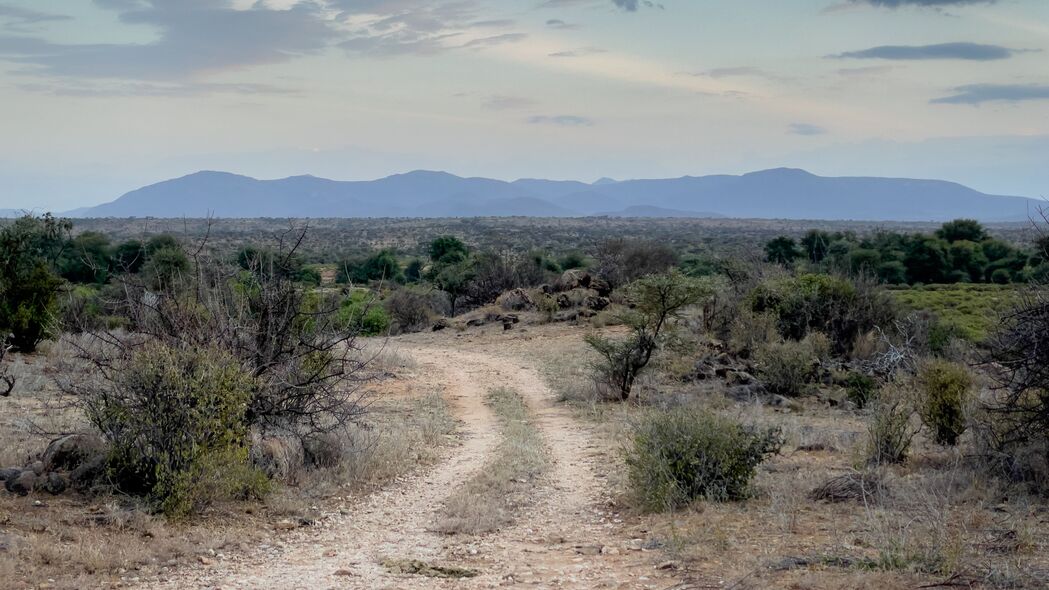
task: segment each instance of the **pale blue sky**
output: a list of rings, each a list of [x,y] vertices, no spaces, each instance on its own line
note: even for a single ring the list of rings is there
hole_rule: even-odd
[[[338,179],[367,179],[420,168],[499,178],[540,177],[582,180],[735,173],[776,166],[799,166],[821,174],[947,178],[990,193],[1049,196],[1049,1],[1026,0],[565,0],[0,0],[0,208],[65,209],[107,201],[138,186],[203,169],[225,170],[265,178],[310,174]]]

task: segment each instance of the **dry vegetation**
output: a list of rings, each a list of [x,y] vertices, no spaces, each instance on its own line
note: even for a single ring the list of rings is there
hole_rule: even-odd
[[[9,587],[72,589],[119,586],[161,574],[190,562],[215,562],[258,545],[279,545],[287,530],[315,525],[353,499],[392,482],[414,468],[434,462],[454,439],[455,423],[438,393],[413,388],[414,362],[382,342],[370,342],[361,353],[371,360],[370,370],[383,377],[371,385],[368,419],[347,429],[338,439],[339,461],[329,468],[304,472],[276,490],[261,504],[250,502],[226,502],[213,505],[197,519],[172,524],[129,497],[110,493],[54,496],[35,494],[25,497],[0,492],[0,572]],[[19,378],[18,387],[0,411],[0,448],[4,465],[21,464],[41,451],[54,436],[86,427],[84,419],[54,386],[51,377],[56,371],[69,371],[69,345],[60,341],[34,357],[15,355],[13,369]]]
[[[458,488],[447,500],[436,529],[447,534],[481,534],[496,531],[512,523],[517,515],[529,502],[528,491],[533,488],[548,466],[549,458],[541,435],[534,427],[527,407],[519,394],[509,389],[495,389],[488,396],[486,401],[501,423],[501,440],[490,459],[479,473]]]

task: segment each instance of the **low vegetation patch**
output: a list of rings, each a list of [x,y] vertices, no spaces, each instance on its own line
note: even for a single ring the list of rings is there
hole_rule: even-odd
[[[931,285],[895,288],[889,290],[893,297],[906,308],[915,311],[928,311],[934,313],[944,325],[941,329],[945,330],[949,329],[968,341],[979,342],[985,339],[993,330],[998,321],[999,315],[1008,312],[1019,300],[1019,287],[1015,285],[981,284],[953,284],[949,285]]]
[[[516,509],[522,504],[528,491],[534,488],[536,480],[548,469],[549,458],[541,435],[532,422],[528,409],[519,393],[506,389],[496,389],[489,394],[487,401],[501,422],[503,438],[487,464],[471,479],[456,490],[449,498],[436,529],[447,534],[481,534],[495,531],[512,523]]]
[[[745,499],[750,494],[750,484],[756,469],[766,458],[779,452],[783,444],[781,432],[776,428],[766,429],[746,425],[696,408],[682,407],[663,412],[655,411],[644,416],[634,425],[633,440],[626,457],[632,491],[638,506],[648,511],[662,511],[680,507],[694,500],[703,499],[720,502]]]

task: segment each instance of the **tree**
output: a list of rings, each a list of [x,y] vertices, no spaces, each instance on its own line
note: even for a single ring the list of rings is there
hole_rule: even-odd
[[[781,236],[769,241],[765,246],[766,259],[770,262],[787,266],[791,265],[795,260],[801,256],[801,252],[799,252],[797,242],[791,237]]]
[[[829,253],[830,245],[833,241],[833,237],[829,233],[814,229],[807,232],[805,236],[800,241],[800,245],[805,254],[812,263],[818,263],[825,259]]]
[[[953,270],[963,273],[967,277],[967,281],[976,283],[984,281],[984,274],[989,262],[979,244],[966,240],[959,240],[951,243],[949,252]]]
[[[911,241],[903,263],[908,268],[908,283],[932,283],[943,282],[950,270],[949,255],[947,250],[948,246],[944,240],[926,236],[917,236]]]
[[[108,277],[112,263],[112,251],[109,238],[100,232],[85,232],[73,238],[65,249],[61,258],[58,263],[60,276],[71,282],[78,283],[104,283]]]
[[[596,262],[594,269],[597,275],[614,287],[622,286],[645,276],[664,272],[678,264],[677,254],[670,247],[656,242],[644,240],[629,240],[617,238],[600,243],[595,256]]]
[[[443,262],[432,266],[430,274],[430,279],[437,288],[448,295],[450,307],[450,315],[454,317],[458,311],[457,304],[469,291],[474,274],[472,259],[463,259],[453,262]]]
[[[138,240],[128,240],[118,245],[113,252],[112,263],[113,270],[116,272],[137,273],[145,263],[146,259],[146,249],[145,244]]]
[[[936,236],[950,243],[961,241],[980,242],[987,238],[986,231],[978,221],[973,219],[958,219],[944,223],[936,232]]]
[[[68,221],[55,218],[48,214],[42,217],[27,215],[0,230],[0,329],[10,335],[9,342],[17,351],[30,352],[47,336],[50,320],[55,311],[58,291],[63,282],[53,270],[64,251],[71,225]]]
[[[673,329],[673,322],[678,319],[681,311],[714,293],[709,283],[687,277],[675,270],[665,274],[646,276],[627,286],[625,295],[635,308],[621,315],[622,322],[632,331],[626,339],[610,339],[594,334],[587,336],[586,342],[602,358],[595,371],[599,387],[605,391],[607,397],[628,400],[637,377],[649,363],[654,353],[659,349],[666,334]]]
[[[440,236],[432,241],[428,248],[429,255],[432,262],[439,263],[454,263],[464,260],[468,254],[468,248],[459,238],[452,236]]]
[[[336,278],[337,283],[363,283],[380,280],[393,281],[403,281],[403,275],[400,264],[394,252],[390,250],[382,250],[363,259],[343,261],[340,265]]]

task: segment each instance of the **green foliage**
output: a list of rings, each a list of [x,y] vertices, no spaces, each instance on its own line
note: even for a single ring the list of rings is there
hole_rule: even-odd
[[[473,262],[470,258],[457,259],[457,256],[445,255],[440,262],[436,262],[431,266],[428,278],[437,288],[448,295],[452,316],[455,316],[458,310],[457,304],[468,292],[475,274]]]
[[[336,278],[336,282],[343,284],[348,283],[366,283],[370,281],[388,281],[399,282],[404,280],[404,275],[396,255],[392,250],[382,250],[362,259],[346,260],[340,263]]]
[[[830,338],[835,352],[842,353],[848,350],[857,336],[883,324],[887,324],[896,316],[891,300],[880,291],[863,282],[824,274],[803,274],[798,276],[764,283],[753,289],[748,298],[750,310],[759,313],[771,313],[776,316],[780,333],[785,339],[800,340],[811,331],[823,332]]]
[[[562,270],[580,269],[587,267],[587,261],[585,256],[580,252],[576,251],[572,251],[565,254],[558,260],[558,264]]]
[[[958,437],[967,429],[966,410],[970,400],[973,384],[972,378],[965,366],[942,360],[933,360],[922,366],[916,378],[919,394],[918,412],[924,425],[934,431],[934,441],[940,444],[952,446],[956,444]]]
[[[390,319],[384,307],[378,302],[376,297],[373,293],[363,290],[354,290],[347,298],[342,301],[338,314],[338,324],[358,332],[361,336],[375,336],[387,333],[390,326]]]
[[[640,507],[650,511],[662,511],[682,506],[694,500],[731,501],[747,498],[756,468],[768,457],[779,452],[783,443],[780,430],[750,427],[698,409],[683,407],[668,411],[648,414],[634,426],[632,445],[628,450],[626,459],[631,487]]]
[[[770,392],[788,396],[798,396],[804,394],[810,385],[817,381],[821,363],[829,353],[829,344],[825,336],[813,332],[801,341],[790,341],[771,342],[757,348],[755,356],[758,377]]]
[[[114,250],[112,258],[112,271],[119,273],[137,273],[145,263],[147,254],[145,244],[138,240],[128,240],[118,245]]]
[[[98,232],[85,232],[70,240],[58,262],[59,274],[68,281],[76,283],[103,283],[107,280],[111,267],[113,254],[108,237]]]
[[[187,279],[191,266],[189,259],[181,247],[165,247],[151,252],[147,261],[143,267],[142,272],[146,275],[150,287],[156,290],[172,290]]]
[[[859,409],[863,409],[872,401],[877,391],[877,383],[875,379],[865,374],[853,371],[848,373],[841,382],[850,401]]]
[[[437,263],[449,264],[464,261],[468,254],[468,249],[464,242],[455,236],[442,236],[433,240],[428,247],[428,253],[432,262]]]
[[[260,495],[266,491],[268,483],[262,475],[251,468],[248,461],[246,412],[255,384],[250,374],[225,351],[217,348],[196,350],[172,347],[148,340],[114,365],[113,380],[85,401],[88,418],[111,444],[110,469],[115,483],[123,492],[146,497],[158,511],[172,517],[183,517],[218,499]]]
[[[800,242],[801,249],[805,256],[813,263],[817,264],[823,261],[830,253],[830,245],[834,240],[834,236],[826,232],[814,229],[807,232]]]
[[[947,337],[957,337],[972,342],[979,342],[985,339],[997,324],[999,315],[1007,312],[1020,300],[1018,287],[1010,285],[959,284],[955,285],[930,285],[906,288],[892,288],[888,293],[907,310],[933,312],[939,319],[930,336],[930,347],[937,348],[946,343]]]
[[[619,319],[630,328],[630,335],[624,339],[609,339],[595,334],[587,335],[586,342],[602,359],[594,366],[594,377],[607,398],[628,400],[636,377],[648,364],[661,345],[663,337],[673,328],[672,322],[678,318],[681,311],[713,293],[713,288],[709,282],[690,278],[675,270],[661,275],[650,275],[638,280],[624,288],[624,294],[634,307],[631,311],[623,314]]]
[[[801,251],[799,251],[797,243],[794,239],[784,236],[780,236],[769,241],[765,246],[765,252],[766,258],[769,262],[788,266],[803,255]]]
[[[62,282],[53,269],[62,254],[65,243],[65,234],[72,228],[68,221],[57,219],[48,214],[42,217],[25,216],[4,227],[0,232],[0,329],[11,336],[9,342],[17,351],[32,352],[48,334],[50,321],[57,309],[57,295]]]
[[[970,219],[957,219],[952,221],[944,223],[936,232],[937,237],[951,243],[960,241],[979,242],[983,240],[987,237],[986,232],[982,225],[976,220]]]

